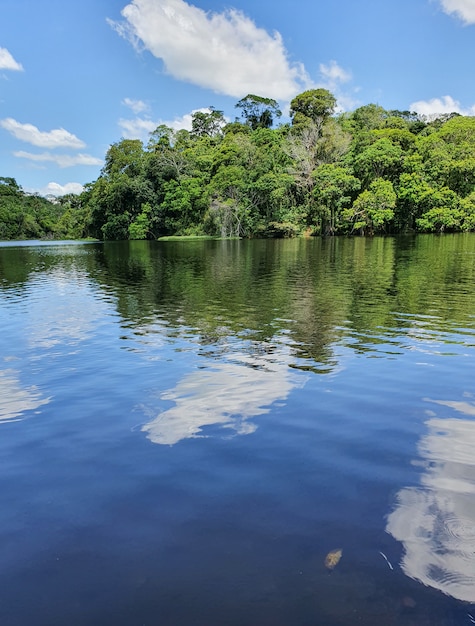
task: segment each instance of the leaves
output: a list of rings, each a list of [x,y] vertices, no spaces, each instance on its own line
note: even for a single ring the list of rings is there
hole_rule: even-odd
[[[330,551],[326,556],[324,562],[326,568],[331,571],[337,566],[340,561],[342,557],[343,550],[340,548]]]
[[[82,194],[52,202],[25,193],[13,178],[0,177],[0,238],[43,237],[155,238],[164,235],[205,232],[223,236],[295,236],[304,232],[323,235],[346,234],[368,235],[411,231],[432,232],[475,230],[475,118],[449,114],[429,122],[409,111],[388,111],[372,103],[348,113],[334,116],[336,97],[326,89],[309,89],[291,100],[290,123],[272,128],[281,113],[277,101],[250,93],[235,105],[241,112],[243,122],[226,123],[223,112],[213,108],[193,112],[191,131],[160,125],[151,133],[146,146],[137,139],[123,139],[112,144],[105,155],[105,164],[98,179],[87,185]]]

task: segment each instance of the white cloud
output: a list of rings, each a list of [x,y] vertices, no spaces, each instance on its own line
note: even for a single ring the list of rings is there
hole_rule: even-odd
[[[473,567],[473,549],[475,537],[475,465],[473,457],[473,447],[475,443],[475,404],[467,402],[450,401],[431,401],[444,407],[443,417],[432,416],[426,421],[427,431],[417,444],[417,464],[423,469],[420,473],[420,484],[404,487],[398,492],[394,509],[387,518],[386,531],[403,544],[404,551],[400,563],[401,570],[410,577],[465,602],[475,603],[475,571]],[[458,416],[446,416],[450,408],[469,417],[463,420]]]
[[[164,125],[169,127],[176,131],[183,129],[190,131],[192,127],[192,114],[198,112],[210,112],[210,108],[200,108],[185,114],[170,121],[159,120],[155,121],[148,118],[120,119],[118,123],[123,132],[124,138],[131,139],[139,139],[143,140],[147,139],[149,134],[155,130],[160,125]]]
[[[350,88],[350,92],[346,89],[342,89],[343,84],[348,83],[352,80],[352,76],[350,72],[342,68],[335,60],[331,60],[328,64],[321,63],[319,66],[321,80],[315,87],[323,87],[333,93],[337,100],[337,111],[340,112],[349,110],[359,105],[359,101],[354,97],[353,93],[358,90],[356,87]]]
[[[319,67],[320,72],[323,77],[331,84],[337,84],[344,83],[348,82],[352,78],[351,74],[338,65],[338,64],[335,60],[331,60],[328,65],[322,63]]]
[[[75,194],[79,195],[84,189],[83,185],[79,183],[75,182],[69,182],[64,185],[54,182],[50,182],[43,188],[38,193],[43,196],[51,195],[58,196],[62,196],[68,194]]]
[[[181,0],[134,0],[121,11],[126,22],[116,23],[109,20],[109,24],[122,36],[128,39],[137,47],[141,45],[156,57],[162,59],[167,72],[174,77],[229,96],[242,97],[249,93],[253,93],[287,101],[308,85],[309,81],[303,65],[290,62],[280,34],[276,32],[270,34],[265,30],[256,26],[254,22],[240,11],[230,9],[220,13],[208,13]]]
[[[5,48],[0,48],[0,69],[5,70],[20,71],[24,70],[23,69],[22,65],[15,60],[9,51]]]
[[[50,402],[51,398],[42,398],[41,394],[36,387],[23,387],[20,382],[18,372],[14,370],[0,370],[0,422],[13,421],[17,421],[27,416],[28,412],[34,411],[41,406]]]
[[[458,16],[466,25],[475,24],[475,0],[440,0],[442,8],[446,14]]]
[[[410,104],[410,110],[422,115],[429,117],[435,117],[447,113],[458,113],[464,115],[475,115],[475,105],[473,105],[467,109],[465,109],[461,106],[460,102],[454,99],[451,96],[447,95],[440,98],[435,98],[426,101],[422,100]]]
[[[153,132],[159,124],[158,123],[147,118],[140,118],[128,119],[120,118],[118,124],[122,131],[123,137],[127,139],[139,139],[143,140],[147,138],[149,133]]]
[[[303,386],[306,380],[293,374],[288,364],[291,358],[290,350],[284,344],[276,359],[276,353],[272,352],[271,357],[264,352],[260,354],[233,353],[232,362],[214,363],[212,369],[198,369],[184,377],[175,387],[161,394],[163,400],[175,402],[175,406],[163,411],[141,428],[153,443],[164,445],[173,445],[184,439],[209,436],[207,428],[211,426],[222,428],[223,435],[235,434],[246,435],[255,432],[257,425],[250,420],[255,417],[269,413],[271,403],[285,401],[295,386]]]
[[[87,154],[66,155],[52,154],[48,152],[40,153],[32,153],[24,151],[17,151],[13,153],[15,157],[27,159],[36,162],[50,162],[54,163],[60,167],[63,168],[71,167],[79,165],[102,165],[102,160]]]
[[[200,109],[197,109],[180,117],[175,118],[174,120],[170,121],[160,122],[176,131],[183,129],[190,131],[192,127],[192,117],[193,113],[200,112],[210,112],[209,108],[204,108]]]
[[[41,131],[35,126],[27,123],[23,124],[12,118],[6,118],[0,121],[0,125],[18,139],[36,146],[46,148],[68,148],[79,149],[85,147],[86,144],[74,135],[62,128],[52,130],[47,132]]]
[[[123,98],[125,99],[122,101],[122,105],[123,104],[129,108],[136,114],[143,112],[148,110],[148,106],[145,102],[141,100],[137,100],[129,98]]]

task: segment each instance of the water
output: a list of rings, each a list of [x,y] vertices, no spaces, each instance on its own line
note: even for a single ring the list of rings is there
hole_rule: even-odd
[[[475,621],[475,250],[475,234],[438,237],[269,241],[0,244],[0,625],[5,626],[222,626],[464,625]],[[331,573],[324,566],[326,553],[342,548],[342,558]]]

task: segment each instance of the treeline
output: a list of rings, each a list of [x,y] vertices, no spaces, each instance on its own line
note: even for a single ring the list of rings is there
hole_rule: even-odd
[[[429,120],[407,111],[388,111],[375,104],[363,106],[350,113],[335,115],[336,98],[326,89],[314,89],[296,96],[290,104],[290,123],[274,126],[281,113],[275,100],[249,95],[237,103],[242,118],[228,124],[220,110],[193,113],[191,132],[160,126],[152,133],[146,146],[140,140],[123,139],[110,146],[99,178],[86,186],[82,195],[62,197],[51,212],[51,221],[34,218],[41,228],[49,228],[54,237],[95,237],[101,239],[153,239],[167,235],[210,235],[226,237],[289,237],[305,233],[314,235],[460,231],[475,230],[475,118],[451,114]],[[0,188],[0,228],[6,211],[4,206],[5,182]],[[8,238],[22,235],[4,233],[0,230],[0,237]],[[40,236],[41,232],[32,235],[25,231],[22,236]]]
[[[0,240],[31,239],[77,239],[88,236],[89,226],[88,211],[82,196],[71,194],[66,195],[60,198],[51,200],[42,196],[25,192],[13,177],[0,177]]]

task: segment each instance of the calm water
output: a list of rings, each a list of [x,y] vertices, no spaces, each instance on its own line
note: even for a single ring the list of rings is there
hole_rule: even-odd
[[[386,239],[70,244],[0,244],[0,625],[5,626],[330,626],[369,625],[460,626],[475,621],[475,235]],[[326,553],[342,548],[342,558],[331,573],[324,566]]]

